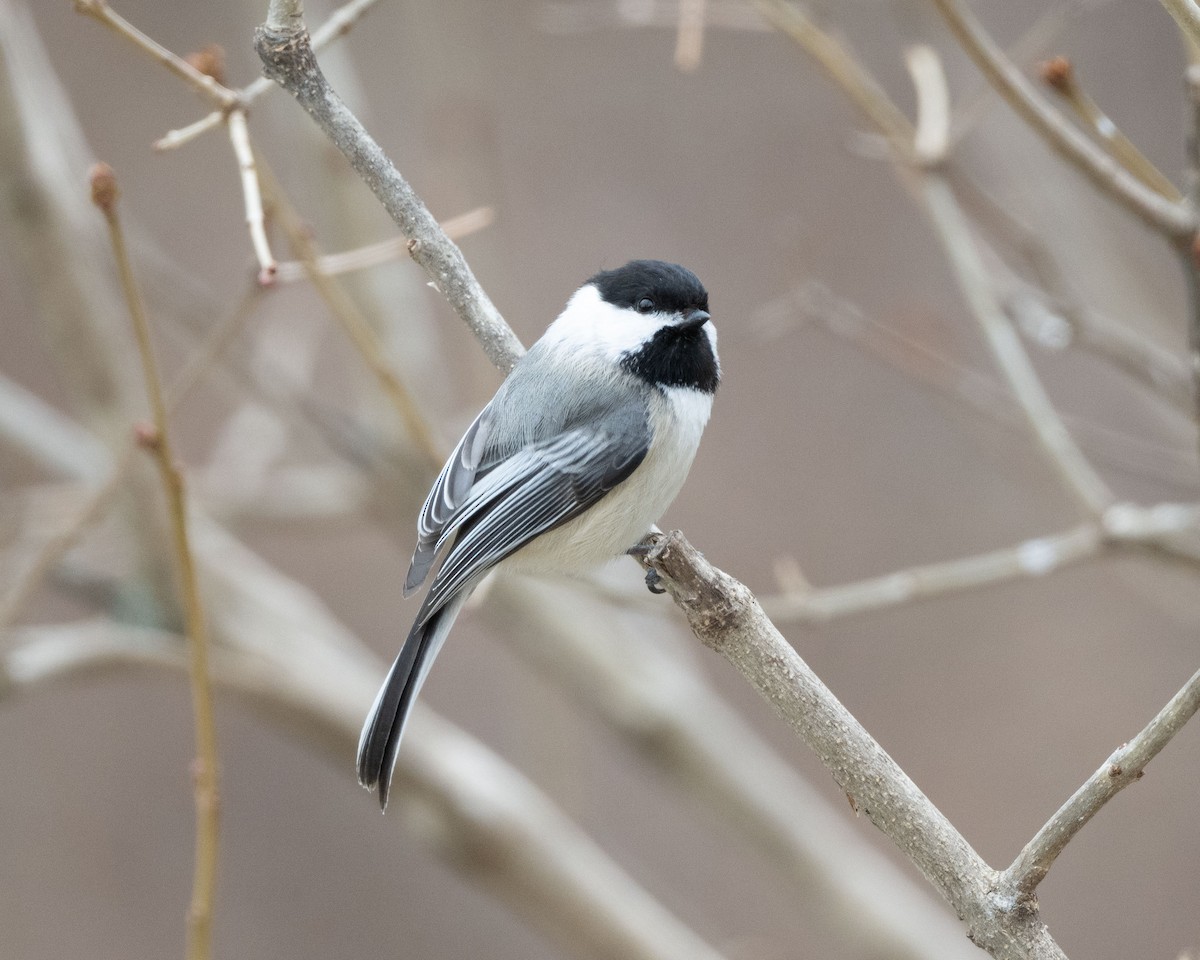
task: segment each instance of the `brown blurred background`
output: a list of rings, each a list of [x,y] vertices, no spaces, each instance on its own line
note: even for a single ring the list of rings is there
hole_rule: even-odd
[[[1002,546],[1070,526],[1079,514],[1028,435],[931,386],[923,353],[881,358],[860,333],[873,321],[996,379],[932,231],[843,97],[787,39],[766,29],[708,27],[698,70],[676,69],[672,3],[383,1],[322,59],[335,83],[440,219],[489,204],[496,222],[461,244],[479,279],[524,341],[532,342],[584,277],[637,256],[679,260],[710,288],[725,378],[691,481],[667,517],[713,561],[763,595],[777,592],[775,561],[792,556],[818,587]],[[1145,557],[1121,557],[1019,582],[784,632],[814,669],[991,864],[1000,868],[1115,747],[1138,731],[1198,666],[1200,601],[1194,572]],[[126,671],[109,679],[44,689],[3,707],[0,730],[0,958],[167,957],[180,950],[192,863],[191,716],[185,683]],[[352,756],[339,768],[227,697],[218,700],[224,812],[216,939],[217,957],[550,958],[564,953],[448,867],[398,817],[382,817],[354,782]],[[677,790],[570,695],[530,670],[487,625],[486,609],[464,616],[422,698],[494,748],[543,788],[634,877],[720,951],[740,960],[859,955],[827,936],[809,904],[724,821]],[[234,161],[221,130],[170,154],[151,151],[152,141],[208,111],[180,82],[61,0],[40,0],[34,18],[93,150],[72,167],[103,158],[117,169],[145,274],[167,261],[188,277],[151,304],[187,302],[206,323],[227,310],[253,270]],[[925,3],[860,1],[826,11],[902,107],[913,108],[902,49],[924,38],[943,51],[956,106],[985,99],[955,158],[1045,239],[1088,301],[1146,337],[1182,353],[1187,315],[1182,281],[1170,250],[1065,167],[991,95]],[[1070,845],[1039,892],[1045,920],[1070,957],[1175,957],[1200,950],[1200,736],[1190,727]],[[1151,159],[1179,182],[1185,154],[1184,58],[1172,21],[1153,0],[1069,5],[1058,31],[1023,60],[1067,53],[1092,94]],[[371,514],[295,523],[233,510],[230,525],[269,560],[307,586],[383,657],[392,657],[415,609],[400,593],[417,488],[398,493],[393,524]],[[1195,500],[1199,474],[1193,425],[1098,361],[1073,350],[1034,352],[1054,400],[1084,426],[1084,448],[1120,495],[1141,502]],[[394,235],[394,227],[287,96],[274,91],[251,111],[254,140],[330,251]],[[500,382],[464,328],[407,262],[377,269],[369,282],[388,310],[433,316],[436,339],[396,351],[445,447]],[[272,327],[286,361],[291,330],[314,344],[314,393],[330,409],[381,414],[365,369],[306,288],[272,292],[235,350],[261,358],[255,338]],[[40,322],[27,268],[12,251],[0,256],[0,373],[71,413],[75,390]],[[182,4],[124,0],[119,12],[179,53],[219,42],[236,86],[259,74],[250,39],[265,3]],[[766,739],[852,818],[830,777],[722,660],[697,645],[690,655]],[[238,394],[220,386],[195,394],[179,413],[181,455],[220,515],[221,476],[208,468]],[[57,622],[95,610],[79,583],[59,577],[40,592],[22,623]],[[1013,45],[1047,12],[1042,2],[975,5],[999,40]],[[0,478],[7,500],[52,478],[0,443]],[[627,563],[609,573],[640,602],[639,572]],[[162,337],[166,367],[178,369],[187,341]],[[853,827],[891,857],[889,843],[862,817]],[[405,342],[404,317],[382,316],[388,335]],[[361,210],[348,237],[339,204]],[[320,23],[329,6],[308,4],[309,24]]]

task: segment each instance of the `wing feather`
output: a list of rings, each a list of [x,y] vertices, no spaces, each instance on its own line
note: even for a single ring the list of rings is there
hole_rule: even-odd
[[[629,412],[605,421],[620,426],[610,430],[593,422],[579,425],[548,440],[524,447],[479,480],[452,516],[446,517],[432,552],[436,554],[449,536],[458,535],[435,579],[422,610],[423,617],[431,616],[463,585],[538,536],[576,517],[631,474],[648,452],[650,437],[644,409],[638,408],[634,417]]]
[[[500,398],[498,394],[480,413],[468,429],[448,459],[427,497],[418,520],[418,541],[404,585],[404,595],[408,596],[424,582],[441,548],[442,536],[447,524],[459,509],[470,492],[483,457],[494,420],[494,406]]]

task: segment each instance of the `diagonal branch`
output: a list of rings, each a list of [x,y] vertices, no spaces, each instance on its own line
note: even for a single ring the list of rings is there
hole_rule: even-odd
[[[271,19],[256,31],[255,43],[267,74],[292,94],[344,155],[409,240],[409,251],[479,341],[490,361],[506,373],[525,350],[475,278],[458,247],[445,234],[425,204],[327,82],[318,65],[303,21],[294,16]]]
[[[483,744],[419,703],[396,773],[404,788],[403,821],[458,871],[496,896],[542,933],[560,942],[566,954],[584,960],[723,960],[722,956],[648,893],[532,783]],[[239,593],[242,614],[254,622],[242,628],[245,636],[268,635],[270,640],[248,648],[239,643],[214,649],[214,678],[218,685],[246,702],[307,748],[317,749],[340,768],[353,753],[362,717],[383,667],[297,584],[268,572],[278,590],[275,602],[247,591]],[[162,631],[99,620],[14,631],[15,646],[0,653],[0,703],[53,682],[142,668],[176,673],[187,669],[180,638]],[[256,580],[261,573],[252,565],[238,570]]]
[[[1032,82],[1008,59],[975,18],[958,0],[932,0],[956,38],[987,79],[1014,111],[1058,153],[1084,173],[1102,193],[1116,200],[1150,227],[1179,245],[1189,241],[1197,229],[1197,215],[1190,206],[1167,199],[1146,185],[1074,126],[1040,93]]]
[[[495,579],[485,601],[508,641],[523,658],[596,713],[685,794],[697,796],[720,813],[794,883],[794,895],[809,905],[811,917],[846,947],[847,955],[905,960],[950,960],[969,951],[957,921],[910,872],[898,869],[845,815],[844,807],[802,776],[712,689],[695,659],[673,648],[675,638],[652,637],[639,619],[633,628],[613,604],[629,609],[628,592],[604,605],[574,585],[558,585],[512,576]],[[657,601],[656,613],[670,614],[669,608]]]
[[[996,363],[1004,376],[1044,451],[1078,501],[1089,513],[1098,514],[1113,503],[1113,495],[1071,436],[1038,377],[1011,322],[999,304],[985,266],[974,243],[970,228],[949,185],[943,177],[927,171],[921,178],[926,207],[964,297],[978,321]]]
[[[1028,900],[1067,844],[1117,792],[1142,777],[1145,766],[1153,759],[1200,708],[1200,671],[1198,671],[1135,738],[1115,751],[1034,836],[1009,868],[1002,873],[999,886],[1002,895],[1017,900]]]
[[[347,33],[353,26],[377,0],[350,0],[328,17],[312,35],[313,50],[319,50],[335,39]],[[225,110],[217,110],[185,127],[170,131],[154,143],[154,150],[170,150],[180,147],[222,123],[225,118]],[[238,102],[243,108],[247,107],[268,91],[276,87],[270,79],[260,76],[251,83],[237,91]]]
[[[857,808],[888,836],[946,898],[966,924],[970,940],[1000,960],[1031,958],[1046,960],[1065,957],[1033,909],[1000,900],[991,892],[997,875],[805,663],[766,616],[748,588],[713,566],[677,532],[653,536],[653,546],[643,562],[658,572],[698,639],[728,660],[816,754]]]
[[[215,78],[204,73],[188,62],[152,39],[111,9],[106,0],[73,0],[77,12],[91,17],[144,51],[201,94],[207,96],[224,111],[236,107],[239,101],[237,92],[226,87]]]

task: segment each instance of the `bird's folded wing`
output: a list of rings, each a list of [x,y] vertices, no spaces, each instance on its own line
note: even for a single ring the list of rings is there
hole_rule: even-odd
[[[606,421],[612,426],[581,425],[550,440],[522,448],[477,481],[457,512],[447,520],[432,553],[436,554],[456,532],[457,538],[437,575],[421,612],[424,618],[434,613],[464,584],[539,535],[574,518],[596,502],[634,471],[649,449],[650,435],[643,408],[632,410],[631,415]]]
[[[477,474],[489,436],[493,418],[493,401],[482,410],[468,429],[452,453],[432,487],[418,519],[418,541],[404,585],[404,595],[408,596],[424,582],[440,548],[439,540],[449,522],[466,499]]]

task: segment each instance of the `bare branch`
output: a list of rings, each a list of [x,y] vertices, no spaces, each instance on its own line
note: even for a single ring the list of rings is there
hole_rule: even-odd
[[[168,430],[168,413],[155,358],[149,324],[134,277],[117,211],[117,184],[112,169],[100,163],[91,170],[92,199],[106,219],[119,275],[137,340],[153,421],[152,431],[143,434],[143,442],[156,458],[168,504],[176,568],[187,630],[194,718],[196,755],[193,779],[196,810],[195,857],[192,896],[187,918],[188,960],[206,960],[211,956],[212,916],[215,890],[219,835],[218,777],[215,723],[208,665],[208,633],[189,532],[183,478],[175,460]]]
[[[677,37],[674,58],[675,65],[681,72],[692,72],[698,68],[702,57],[706,17],[707,0],[682,0],[679,4]]]
[[[949,144],[950,124],[950,106],[948,88],[938,55],[934,49],[926,45],[911,47],[906,53],[906,61],[918,97],[917,112],[918,120],[913,142],[913,149],[918,165],[936,165],[942,163],[946,157]]]
[[[845,809],[803,778],[748,725],[709,685],[687,650],[676,650],[665,625],[648,629],[642,616],[630,623],[614,602],[628,611],[631,596],[593,598],[576,582],[560,585],[509,576],[495,578],[484,607],[496,611],[507,641],[533,666],[584,702],[683,791],[716,809],[796,885],[796,895],[811,906],[810,918],[828,927],[850,953],[906,960],[965,958],[969,948],[956,921],[929,891],[879,853],[845,815]],[[670,613],[670,608],[658,600],[656,613]]]
[[[1181,32],[1193,46],[1200,46],[1200,8],[1194,0],[1160,0],[1163,6],[1176,22]]]
[[[353,300],[338,282],[318,268],[319,250],[295,209],[270,170],[263,165],[262,178],[280,222],[309,279],[338,321],[372,373],[404,424],[410,438],[430,469],[436,470],[442,462],[442,455],[415,399],[393,369],[376,334]]]
[[[23,393],[10,381],[0,376],[0,436],[7,436],[20,444],[30,430],[24,449],[34,455],[50,453],[49,467],[55,472],[71,476],[92,477],[104,472],[107,453],[100,447],[81,457],[77,454],[63,462],[58,461],[57,450],[87,450],[97,444],[91,435],[78,430],[72,421],[53,416],[43,402]],[[13,624],[45,578],[79,540],[110,508],[126,482],[137,448],[134,436],[128,435],[105,479],[87,498],[73,518],[42,546],[31,565],[17,578],[0,598],[0,631]],[[168,387],[164,400],[168,418],[179,403],[197,384],[258,304],[262,289],[255,284],[221,323],[217,324]]]
[[[158,43],[131,24],[110,8],[106,0],[74,0],[75,9],[80,13],[88,15],[141,49],[187,83],[194,89],[212,100],[225,111],[238,105],[238,94]]]
[[[820,680],[779,633],[746,587],[711,565],[677,532],[656,536],[644,563],[658,572],[698,638],[729,661],[816,754],[857,808],[888,836],[953,906],[966,925],[970,939],[998,959],[1064,957],[1031,905],[1002,901],[991,892],[997,875]]]
[[[1074,441],[1044,389],[1011,323],[998,303],[986,269],[975,247],[970,228],[948,184],[940,175],[926,172],[921,181],[928,211],[946,255],[953,267],[961,291],[980,325],[997,365],[1006,379],[1044,451],[1078,501],[1089,513],[1097,514],[1113,503],[1113,495]]]
[[[323,255],[317,259],[316,266],[320,272],[329,277],[365,269],[403,257],[409,257],[407,240],[403,238],[393,238],[342,252]],[[440,226],[449,238],[456,241],[485,229],[495,221],[495,210],[490,206],[481,206],[441,222]],[[309,277],[305,265],[297,261],[286,261],[278,264],[276,278],[279,283],[292,283]]]
[[[348,32],[363,15],[378,0],[350,0],[328,17],[312,35],[313,50],[318,51],[332,41]],[[162,151],[178,148],[224,122],[226,111],[218,109],[186,127],[170,131],[154,143],[154,149]],[[247,107],[268,91],[276,88],[277,84],[265,77],[258,77],[252,83],[237,91],[238,102]]]
[[[1197,227],[1197,216],[1189,206],[1169,200],[1144,184],[1115,159],[1078,130],[1040,94],[1038,90],[1003,53],[970,12],[956,0],[932,0],[943,16],[955,37],[988,80],[1008,103],[1052,148],[1086,175],[1103,194],[1116,200],[1145,223],[1175,243],[1189,242]]]
[[[912,124],[886,94],[876,81],[835,37],[820,28],[798,7],[787,0],[757,0],[756,7],[769,22],[792,39],[807,52],[888,140],[890,146],[906,158],[911,149],[914,133]]]
[[[1175,409],[1191,417],[1193,411],[1192,386],[1186,361],[1179,355],[1158,345],[1151,339],[1134,331],[1129,325],[1082,304],[1054,302],[1046,292],[1022,283],[1019,288],[1004,297],[1006,311],[1013,315],[1023,333],[1038,327],[1036,315],[1055,317],[1069,328],[1070,343],[1092,354],[1165,399]],[[1036,344],[1040,341],[1035,337],[1030,337]]]
[[[478,283],[457,246],[443,232],[418,195],[394,167],[370,135],[329,86],[316,61],[307,32],[302,23],[297,28],[284,30],[265,25],[256,30],[256,47],[264,64],[266,74],[288,90],[326,133],[387,210],[407,238],[413,259],[421,266],[480,343],[490,361],[506,373],[524,351],[521,344]]]
[[[262,200],[254,153],[250,143],[245,109],[235,109],[229,113],[227,125],[232,147],[238,163],[246,212],[245,216],[255,254],[260,267],[259,284],[266,285],[273,283],[277,270],[277,263],[271,251],[266,234]]]
[[[1045,576],[1065,566],[1093,558],[1101,554],[1105,546],[1104,532],[1099,521],[1088,521],[1063,532],[1025,540],[1013,546],[950,560],[909,568],[847,584],[803,591],[789,591],[775,597],[762,598],[760,602],[772,619],[801,623],[821,623],[842,617],[1011,581]]]
[[[1118,748],[1033,837],[1010,867],[1001,874],[1000,887],[1001,895],[1027,901],[1048,873],[1056,859],[1070,841],[1110,799],[1125,787],[1141,778],[1145,767],[1153,759],[1200,708],[1200,672],[1199,670],[1134,739]]]
[[[1113,157],[1147,186],[1168,199],[1177,202],[1183,199],[1179,190],[1123,133],[1111,118],[1104,113],[1079,82],[1072,63],[1065,57],[1059,55],[1041,65],[1042,80],[1063,99],[1080,120],[1084,122],[1101,141]]]
[[[721,956],[643,890],[535,786],[485,746],[418,703],[397,769],[397,806],[403,824],[435,848],[456,870],[475,881],[581,960],[721,960]],[[255,562],[220,535],[211,540],[200,549],[233,564],[222,581],[246,576],[255,588],[230,596],[244,622],[231,644],[213,650],[214,681],[243,698],[303,745],[321,750],[340,769],[353,754],[361,721],[383,667],[302,588]],[[11,634],[17,644],[0,654],[0,701],[64,679],[81,679],[134,667],[186,671],[183,644],[171,633],[102,621],[22,629]]]

